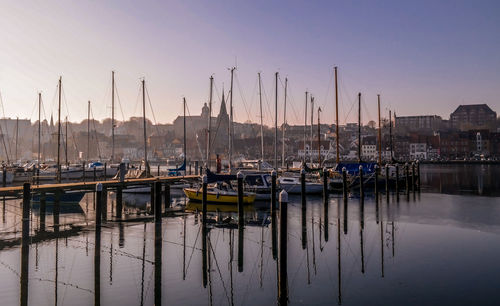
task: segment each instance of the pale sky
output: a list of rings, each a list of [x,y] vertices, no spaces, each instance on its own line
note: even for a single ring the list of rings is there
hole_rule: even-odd
[[[102,119],[111,115],[111,70],[115,70],[121,106],[116,108],[117,120],[142,115],[139,93],[140,78],[145,77],[156,121],[169,124],[182,110],[182,97],[186,96],[190,113],[200,115],[202,104],[208,100],[210,74],[214,76],[216,86],[214,116],[219,112],[222,85],[228,91],[230,80],[229,67],[237,65],[234,99],[235,121],[259,121],[257,73],[261,71],[267,100],[264,104],[264,121],[270,125],[274,117],[274,73],[279,70],[281,82],[289,78],[288,122],[302,124],[304,115],[304,93],[307,89],[315,96],[316,106],[323,107],[322,122],[332,123],[334,119],[333,66],[339,66],[341,100],[340,113],[341,122],[356,120],[357,105],[353,107],[358,91],[363,95],[363,122],[376,119],[376,94],[381,93],[383,113],[391,108],[399,115],[437,114],[446,118],[460,104],[486,103],[500,113],[500,1],[207,1],[5,1],[0,2],[0,89],[6,117],[37,119],[37,92],[42,91],[46,117],[57,112],[56,88],[58,77],[62,75],[64,92],[63,117],[68,114],[71,121],[79,121],[87,117],[87,101],[91,100],[95,119]],[[279,86],[279,124],[283,119],[283,87]],[[155,121],[149,109],[147,117]]]

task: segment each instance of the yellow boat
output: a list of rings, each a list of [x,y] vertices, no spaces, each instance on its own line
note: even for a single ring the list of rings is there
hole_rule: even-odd
[[[236,192],[230,190],[226,191],[215,187],[208,187],[207,192],[207,202],[211,203],[228,204],[237,204],[238,200],[238,196]],[[184,188],[183,190],[185,195],[192,201],[202,202],[202,188]],[[254,193],[244,193],[243,198],[243,204],[252,204],[255,200],[256,194]]]

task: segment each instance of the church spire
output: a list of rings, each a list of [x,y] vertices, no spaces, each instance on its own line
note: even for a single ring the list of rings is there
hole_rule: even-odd
[[[227,116],[226,104],[225,102],[224,91],[223,89],[222,96],[222,100],[220,109],[219,116]]]

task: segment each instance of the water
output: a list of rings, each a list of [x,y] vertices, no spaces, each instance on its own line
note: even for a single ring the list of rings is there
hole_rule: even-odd
[[[422,166],[422,193],[381,196],[377,205],[373,195],[367,195],[363,205],[356,196],[349,199],[346,211],[342,198],[332,194],[325,208],[322,197],[309,197],[304,215],[299,197],[291,197],[288,209],[288,300],[290,305],[425,305],[498,305],[500,242],[500,198],[497,199],[499,166]],[[93,194],[88,194],[80,204],[81,212],[61,214],[59,232],[54,234],[52,215],[47,215],[47,234],[39,233],[39,215],[32,212],[29,252],[27,297],[29,305],[152,305],[157,301],[164,305],[268,305],[278,303],[277,261],[273,257],[273,227],[266,203],[247,207],[244,216],[249,223],[245,226],[241,249],[238,229],[227,218],[237,218],[235,210],[227,207],[209,206],[209,219],[228,226],[218,227],[211,223],[206,237],[207,253],[206,287],[204,287],[201,217],[194,212],[202,206],[187,204],[188,211],[164,218],[160,229],[151,222],[108,222],[96,233],[93,224]],[[0,297],[4,306],[20,304],[21,289],[20,200],[8,200],[1,204],[0,241]],[[132,199],[135,206],[149,200],[148,195]],[[130,218],[141,212],[130,206],[127,210]],[[184,205],[184,198],[175,198],[175,205]]]

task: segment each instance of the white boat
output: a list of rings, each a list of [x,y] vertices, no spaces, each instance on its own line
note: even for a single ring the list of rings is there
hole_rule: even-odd
[[[245,190],[252,192],[256,194],[256,200],[271,200],[271,190],[272,178],[269,172],[247,172],[243,171],[244,176],[244,180]]]
[[[280,188],[286,191],[290,194],[301,194],[301,184],[300,177],[296,176],[280,176],[278,180]],[[319,182],[307,181],[306,179],[306,187],[305,185],[306,191],[305,189],[306,194],[318,194],[322,193],[323,189],[323,184]]]

